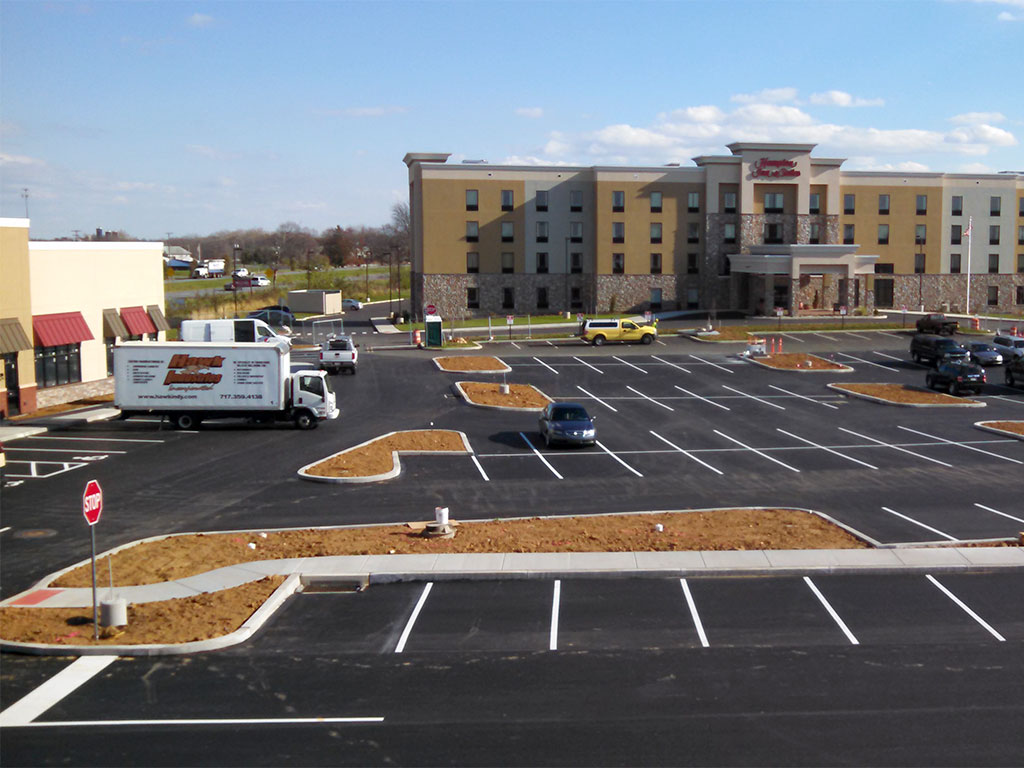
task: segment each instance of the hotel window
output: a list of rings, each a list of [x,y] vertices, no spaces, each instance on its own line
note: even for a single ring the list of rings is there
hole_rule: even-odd
[[[723,195],[723,213],[736,213],[737,209],[737,192],[725,192]]]
[[[879,215],[888,215],[890,211],[890,195],[886,194],[879,194],[878,211]]]
[[[988,254],[988,274],[999,274],[999,254]]]
[[[466,211],[477,211],[478,209],[479,194],[477,189],[468,189],[465,194],[466,200]]]
[[[479,238],[479,224],[475,221],[466,222],[466,234],[465,238],[467,242],[478,242]]]
[[[688,212],[693,213],[698,213],[700,210],[700,192],[688,192]]]
[[[544,252],[538,252],[536,255],[536,272],[540,274],[548,273],[549,269],[549,264],[548,253]]]
[[[1015,303],[1018,305],[1024,305],[1024,286],[1016,286],[1016,296]]]
[[[736,243],[736,223],[725,223],[723,226],[723,242],[729,244]]]
[[[1024,245],[1024,225],[1018,226],[1018,245]]]
[[[995,285],[991,285],[987,287],[987,302],[988,306],[994,307],[999,305],[999,288]]]
[[[572,252],[570,255],[570,272],[574,274],[579,274],[583,272],[582,263],[582,252]]]
[[[783,229],[781,224],[775,223],[766,223],[764,226],[764,243],[769,244],[779,244],[783,243]]]
[[[1018,254],[1017,259],[1017,273],[1019,274],[1024,273],[1024,254]]]
[[[625,208],[625,191],[612,191],[612,208],[613,212],[624,212]]]
[[[855,230],[854,225],[848,224],[843,226],[843,244],[853,244],[855,241]]]
[[[504,287],[502,290],[502,309],[515,309],[514,293],[514,289],[510,287]]]
[[[894,263],[876,263],[875,265],[874,272],[877,274],[894,274]]]
[[[820,244],[820,224],[811,224],[809,234],[809,244]]]
[[[663,196],[662,192],[656,191],[650,193],[650,213],[661,213],[663,205]]]
[[[662,274],[662,253],[650,253],[650,274]]]
[[[784,197],[782,193],[765,193],[765,213],[784,213]]]
[[[613,243],[624,243],[625,233],[625,226],[624,222],[612,222],[612,239]]]
[[[581,190],[571,190],[569,194],[570,198],[570,212],[581,212],[583,204],[583,194]]]
[[[537,287],[537,300],[536,305],[538,309],[545,309],[549,308],[548,291],[547,287]]]
[[[923,253],[916,253],[915,255],[914,272],[916,274],[924,274],[926,271],[926,255]]]
[[[697,253],[687,253],[687,274],[699,274],[699,264],[698,259],[699,257]]]
[[[989,245],[998,245],[1000,241],[1000,225],[993,225],[989,227]]]
[[[479,273],[479,252],[468,252],[466,255],[466,269],[467,273]]]
[[[889,224],[879,224],[878,227],[878,244],[883,245],[887,245],[889,242]]]
[[[501,190],[501,211],[512,211],[514,208],[514,190]]]
[[[811,193],[809,199],[809,214],[815,215],[820,214],[821,208],[821,193]]]
[[[686,297],[687,309],[697,309],[699,306],[699,289],[695,287],[687,287]]]
[[[479,291],[478,287],[467,287],[467,308],[472,309],[479,309]]]
[[[927,229],[926,225],[915,225],[915,244],[926,244],[927,240]]]
[[[961,253],[950,253],[950,265],[949,270],[950,274],[961,274]]]
[[[658,222],[652,222],[650,225],[650,242],[653,243],[658,244],[662,243],[662,224]]]
[[[1001,216],[1001,197],[997,196],[990,196],[990,216]]]
[[[612,253],[612,274],[624,274],[624,253]]]
[[[583,243],[583,222],[570,222],[570,241],[573,243]]]
[[[544,212],[548,210],[549,201],[549,194],[548,190],[537,190],[535,194],[535,204],[537,212]]]
[[[844,214],[851,215],[855,213],[855,194],[845,194],[843,200],[844,198]]]
[[[35,348],[35,369],[36,383],[39,388],[58,386],[81,381],[80,343]]]
[[[1019,205],[1018,216],[1024,217],[1024,196],[1019,199]]]
[[[875,303],[877,307],[885,308],[889,308],[893,307],[894,301],[894,279],[876,279],[875,284]]]
[[[501,252],[501,272],[507,274],[514,273],[514,253],[508,252]]]
[[[514,242],[514,222],[501,222],[501,238],[502,242]]]
[[[699,237],[700,233],[700,223],[690,222],[687,226],[687,243],[698,243],[700,239]]]
[[[951,215],[956,216],[961,216],[963,211],[963,196],[953,196],[951,204]]]
[[[575,286],[571,288],[570,305],[570,309],[582,309],[581,289],[579,287]]]
[[[536,224],[536,242],[540,243],[544,243],[548,242],[549,224],[547,221],[538,221]]]
[[[962,245],[962,225],[951,225],[951,231],[950,244],[955,245]]]
[[[928,200],[927,195],[916,195],[916,215],[927,215],[927,202]]]

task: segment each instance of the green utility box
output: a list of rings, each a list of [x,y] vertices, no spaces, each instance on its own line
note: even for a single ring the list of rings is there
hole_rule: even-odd
[[[442,317],[435,315],[427,315],[425,318],[426,340],[426,347],[443,347],[442,326]]]

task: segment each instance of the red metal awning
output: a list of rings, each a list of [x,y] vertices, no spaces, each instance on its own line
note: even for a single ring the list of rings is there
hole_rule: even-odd
[[[38,342],[38,346],[49,347],[78,343],[86,340],[92,340],[94,337],[80,312],[67,312],[33,316],[33,328]]]
[[[131,335],[135,336],[151,333],[156,333],[157,329],[143,306],[136,307],[127,307],[121,309],[121,316]]]

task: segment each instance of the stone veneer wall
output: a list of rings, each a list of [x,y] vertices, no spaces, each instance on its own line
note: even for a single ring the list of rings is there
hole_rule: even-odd
[[[114,377],[88,382],[83,382],[38,389],[36,397],[36,408],[40,409],[55,405],[71,402],[87,398],[110,394],[114,393]]]
[[[909,311],[920,311],[923,305],[924,311],[947,311],[953,313],[966,313],[967,274],[917,274],[911,275],[875,275],[875,278],[892,278],[894,282],[893,291],[893,309],[898,310],[905,306]],[[1024,314],[1024,305],[1016,303],[1017,288],[1024,285],[1024,273],[1008,274],[972,274],[970,282],[970,311],[975,314],[995,313],[1000,314]],[[999,303],[995,306],[988,306],[988,286],[997,286],[999,290]]]
[[[594,276],[587,274],[513,274],[461,274],[425,275],[423,282],[424,302],[435,304],[441,317],[466,317],[509,314],[553,314],[565,312],[595,312]],[[470,286],[478,288],[479,308],[471,309],[467,308],[467,290]],[[506,286],[514,289],[515,308],[503,307],[503,290]],[[537,307],[537,290],[546,286],[548,293],[548,307]],[[581,289],[579,306],[571,306],[571,290],[575,287]]]

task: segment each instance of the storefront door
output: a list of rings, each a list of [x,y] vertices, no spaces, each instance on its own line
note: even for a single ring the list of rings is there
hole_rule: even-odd
[[[2,369],[3,380],[0,384],[5,384],[7,392],[7,415],[11,416],[20,414],[20,391],[17,366],[17,353],[9,353],[3,355],[3,364]]]

